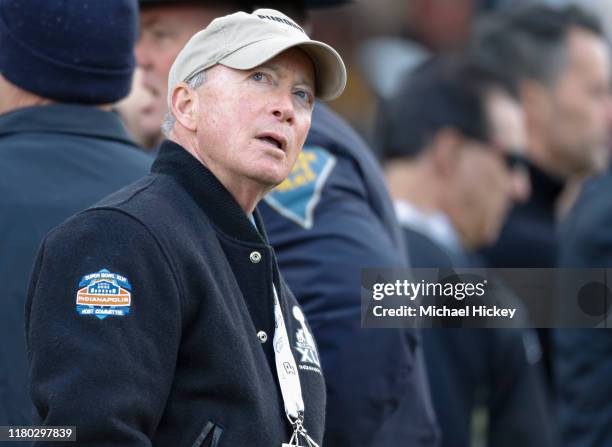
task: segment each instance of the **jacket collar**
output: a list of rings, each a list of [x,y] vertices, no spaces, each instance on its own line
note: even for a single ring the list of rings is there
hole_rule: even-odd
[[[152,167],[150,172],[169,175],[182,186],[205,213],[216,227],[220,231],[233,238],[248,242],[268,245],[268,239],[265,233],[262,220],[257,210],[254,213],[257,229],[233,197],[210,170],[181,146],[173,141],[165,140],[160,147],[159,153]]]
[[[134,146],[135,144],[129,136],[119,117],[114,113],[89,106],[66,104],[52,104],[48,105],[26,107],[4,114],[0,116],[0,136],[12,134],[38,132],[79,135],[114,140]]]

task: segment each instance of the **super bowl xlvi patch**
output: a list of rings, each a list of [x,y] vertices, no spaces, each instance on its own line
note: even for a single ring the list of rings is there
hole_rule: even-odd
[[[309,230],[313,225],[313,217],[315,209],[320,200],[322,190],[336,163],[335,157],[322,147],[314,146],[305,146],[287,179],[270,192],[264,199],[270,206],[282,215],[303,227]]]
[[[103,269],[95,273],[91,273],[82,277],[80,281],[76,299],[76,310],[81,316],[92,315],[100,319],[104,319],[108,316],[125,316],[129,314],[131,303],[131,286],[127,278],[118,274],[113,273],[106,269]]]

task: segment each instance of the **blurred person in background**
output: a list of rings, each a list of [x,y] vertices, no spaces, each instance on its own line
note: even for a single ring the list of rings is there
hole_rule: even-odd
[[[474,46],[474,55],[492,69],[512,76],[520,85],[520,94],[526,117],[528,138],[527,155],[530,161],[529,170],[532,183],[532,193],[528,202],[518,206],[512,211],[497,244],[483,253],[491,267],[554,268],[558,261],[557,222],[561,213],[570,207],[584,178],[606,168],[609,157],[610,105],[610,54],[603,32],[596,18],[574,6],[555,8],[548,6],[532,6],[501,18],[483,29]],[[539,330],[550,393],[554,400],[552,352],[555,346],[548,330]],[[555,297],[551,290],[545,306],[553,310]]]
[[[463,60],[435,58],[407,76],[393,99],[384,104],[385,114],[380,123],[378,136],[386,157],[385,169],[388,183],[411,257],[411,265],[416,268],[479,267],[480,263],[472,255],[473,251],[495,241],[512,204],[526,201],[529,194],[529,181],[525,169],[524,150],[526,139],[523,112],[511,83]],[[472,433],[476,408],[484,408],[488,423],[485,435],[487,446],[553,446],[552,434],[540,376],[528,360],[523,338],[527,334],[521,329],[423,329],[423,342],[434,406],[442,431],[442,445],[446,447],[468,447],[483,434]]]
[[[238,1],[226,0],[139,0],[140,10],[140,32],[136,46],[136,58],[142,83],[134,89],[144,89],[143,94],[135,96],[122,105],[126,121],[130,126],[133,135],[145,144],[144,149],[153,150],[163,139],[161,125],[167,110],[166,98],[167,94],[168,74],[176,56],[191,36],[205,27],[215,18],[239,10]],[[139,107],[134,106],[131,111],[125,109],[131,106],[129,101],[140,103]]]
[[[123,123],[136,144],[147,151],[151,151],[155,150],[159,142],[159,134],[147,130],[149,126],[142,124],[154,118],[156,107],[154,106],[155,98],[150,89],[145,88],[142,79],[142,70],[137,68],[134,73],[131,90],[128,96],[114,105],[113,110],[118,113]]]
[[[26,425],[30,423],[32,407],[28,396],[24,325],[24,309],[28,280],[39,244],[46,233],[69,216],[91,205],[106,195],[147,174],[151,162],[130,139],[120,121],[110,110],[111,105],[129,93],[134,65],[134,47],[138,23],[137,0],[82,0],[77,8],[67,8],[63,0],[1,0],[0,5],[0,213],[2,220],[0,235],[0,280],[5,290],[0,321],[0,425]]]
[[[380,168],[366,144],[348,125],[323,103],[317,102],[314,109],[311,128],[302,152],[287,180],[270,193],[258,207],[264,219],[270,241],[275,248],[281,272],[300,303],[312,328],[319,348],[320,358],[308,356],[308,344],[303,345],[305,359],[324,371],[328,391],[324,445],[391,446],[400,442],[417,446],[437,446],[438,432],[429,396],[418,332],[402,329],[365,331],[360,327],[360,270],[367,265],[381,267],[401,267],[407,265],[402,238]],[[183,2],[168,0],[141,0],[141,35],[135,55],[143,73],[145,85],[157,91],[167,78],[169,68],[181,47],[191,36],[187,30],[195,32],[219,14],[218,4],[205,1]],[[261,7],[271,7],[297,19],[306,31],[310,29],[307,18],[309,10],[346,4],[347,0],[242,0],[237,8],[248,11]],[[199,15],[189,14],[198,8]]]
[[[612,445],[612,388],[609,381],[612,376],[612,335],[605,329],[558,329],[553,332],[557,419],[562,447],[596,447]],[[582,188],[573,188],[578,196],[575,204],[561,222],[558,233],[559,247],[558,265],[563,268],[612,268],[612,239],[610,231],[612,227],[612,203],[610,196],[612,189],[612,172],[609,167],[603,175],[585,181]],[[589,316],[595,317],[594,309],[599,310],[601,319],[610,316],[610,294],[607,286],[602,284],[600,289],[590,287],[588,297],[596,307],[589,312]],[[610,2],[592,1],[573,2],[591,8],[608,27],[608,39],[610,36]],[[576,309],[576,303],[564,303],[570,309]],[[580,185],[582,179],[578,178],[571,184]],[[608,120],[612,118],[608,111]]]
[[[508,81],[496,78],[481,68],[462,59],[434,58],[405,78],[402,86],[393,99],[384,103],[384,114],[378,133],[380,143],[385,149],[385,171],[387,180],[404,233],[411,223],[411,210],[424,216],[433,215],[432,235],[456,263],[468,264],[474,250],[495,242],[512,204],[526,201],[529,195],[529,180],[525,168],[524,150],[526,139],[523,111],[517,99],[513,97],[512,84]],[[423,262],[411,253],[413,264]],[[420,232],[428,230],[427,226],[417,225]],[[477,151],[468,148],[490,149]]]
[[[513,210],[496,245],[483,253],[493,267],[554,267],[557,259],[557,244],[555,236],[556,210],[565,184],[606,169],[609,157],[610,101],[610,55],[604,34],[596,18],[573,6],[560,9],[544,6],[537,6],[524,9],[500,21],[497,26],[492,26],[477,39],[474,51],[476,57],[492,69],[512,76],[520,85],[520,94],[526,117],[528,140],[526,147],[532,184],[532,193],[529,201]]]

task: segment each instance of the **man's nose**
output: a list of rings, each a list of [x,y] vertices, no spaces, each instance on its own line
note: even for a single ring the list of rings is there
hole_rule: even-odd
[[[295,120],[295,111],[294,107],[292,94],[282,93],[275,96],[271,104],[272,112],[275,117],[280,121],[284,122],[285,121],[292,125]]]
[[[151,66],[152,62],[150,47],[145,36],[140,36],[135,46],[135,56],[136,62],[138,67],[145,69]]]

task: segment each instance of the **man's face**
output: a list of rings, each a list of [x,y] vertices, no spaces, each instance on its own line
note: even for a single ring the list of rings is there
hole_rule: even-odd
[[[455,224],[465,245],[472,250],[495,242],[499,234],[504,221],[513,203],[527,200],[529,193],[529,179],[526,171],[518,167],[510,168],[506,161],[506,156],[514,154],[523,156],[526,143],[526,133],[523,112],[518,102],[502,92],[491,91],[488,96],[486,105],[492,140],[490,145],[468,139],[460,153],[457,167]]]
[[[610,64],[608,50],[605,41],[590,32],[574,29],[568,34],[568,58],[566,67],[550,93],[550,111],[547,129],[551,158],[559,163],[558,172],[565,176],[589,174],[604,169],[608,163],[610,128]]]
[[[144,133],[158,134],[166,109],[168,77],[171,66],[179,52],[193,35],[204,28],[215,18],[227,13],[226,9],[187,4],[142,7],[140,15],[140,34],[135,51],[138,66],[142,73],[142,83],[145,89],[151,93],[150,100],[143,106],[139,115],[139,121]]]
[[[287,177],[303,145],[310,126],[312,110],[314,103],[314,70],[310,58],[300,50],[293,47],[253,70],[237,70],[218,65],[206,72],[206,82],[198,89],[197,144],[198,156],[229,190],[239,191],[257,184],[267,190],[281,182]]]

